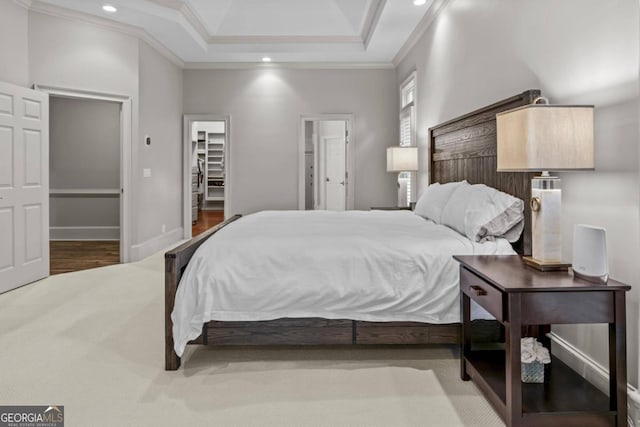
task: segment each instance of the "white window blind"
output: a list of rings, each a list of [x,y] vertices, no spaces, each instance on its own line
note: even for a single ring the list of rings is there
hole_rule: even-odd
[[[400,89],[401,101],[400,124],[399,129],[400,133],[399,138],[399,146],[416,146],[415,117],[416,77],[414,73],[402,84]],[[412,172],[401,172],[399,176],[399,184],[403,194],[399,194],[399,205],[406,206],[412,199],[412,189],[413,185]]]
[[[403,109],[400,115],[400,146],[410,146],[414,145],[413,136],[413,112],[414,108],[412,104],[403,108]]]
[[[414,102],[415,98],[415,76],[411,76],[409,80],[405,82],[401,88],[401,107],[403,108]]]

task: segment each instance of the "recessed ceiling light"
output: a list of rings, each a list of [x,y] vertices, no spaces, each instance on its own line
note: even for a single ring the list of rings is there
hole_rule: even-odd
[[[108,4],[106,4],[102,6],[102,9],[107,12],[112,13],[113,13],[117,12],[117,8],[112,5]]]
[[[269,57],[266,56],[262,58],[262,62],[270,62],[273,60]]]
[[[420,6],[425,4],[426,2],[426,0],[413,0],[413,4],[417,6]]]

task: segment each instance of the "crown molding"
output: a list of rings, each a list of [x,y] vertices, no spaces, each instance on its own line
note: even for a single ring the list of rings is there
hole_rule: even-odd
[[[248,44],[252,45],[273,44],[336,44],[354,43],[363,44],[363,39],[359,36],[276,36],[256,35],[254,36],[211,36],[208,40],[208,44]]]
[[[365,48],[374,30],[386,0],[373,0],[365,18],[362,32],[360,36],[345,36],[341,35],[319,36],[284,35],[275,36],[263,35],[240,36],[230,35],[211,35],[199,16],[187,2],[181,2],[173,0],[149,0],[158,5],[171,9],[179,13],[181,18],[208,44],[248,44],[253,45],[286,44],[363,44]],[[202,46],[205,50],[207,46]]]
[[[403,45],[393,59],[393,64],[397,67],[419,40],[421,37],[438,17],[440,14],[448,5],[453,0],[434,0],[426,13],[417,26]]]
[[[365,50],[367,50],[368,46],[378,24],[384,8],[386,4],[386,0],[379,0],[374,6],[369,9],[361,35],[364,45]]]
[[[134,10],[143,13],[149,13],[150,15],[169,20],[183,28],[193,40],[204,52],[208,49],[207,40],[209,35],[205,27],[189,4],[182,0],[139,0],[143,3],[131,2],[129,6]]]
[[[178,10],[185,4],[185,0],[145,0],[152,3],[155,3],[161,6],[162,6],[176,10]]]
[[[372,0],[364,20],[363,27],[360,36],[344,36],[340,35],[324,36],[311,36],[289,35],[272,36],[266,35],[239,36],[229,35],[211,35],[202,20],[189,4],[188,2],[182,2],[174,0],[149,0],[160,6],[177,11],[180,15],[203,40],[210,44],[250,44],[254,45],[277,44],[281,43],[290,44],[332,44],[355,43],[366,45],[372,34],[386,2],[386,0]]]
[[[32,4],[32,0],[13,0],[13,2],[19,6],[28,10],[30,8]]]
[[[132,36],[147,43],[148,44],[176,66],[184,69],[184,61],[176,55],[169,49],[143,29],[139,27],[114,21],[88,14],[49,4],[36,0],[13,0],[17,2],[29,2],[29,11],[65,19],[76,20],[91,24],[128,35]]]
[[[387,0],[372,0],[369,8],[364,18],[361,32],[359,36],[347,36],[341,35],[319,36],[285,35],[274,36],[262,35],[245,36],[213,35],[208,34],[206,29],[196,14],[191,11],[192,16],[187,16],[187,12],[182,14],[196,29],[199,25],[207,35],[205,38],[209,44],[247,44],[256,45],[281,44],[363,44],[365,51],[374,32]]]
[[[324,63],[308,62],[256,63],[250,62],[185,62],[184,69],[189,70],[233,70],[256,69],[293,69],[316,70],[321,69],[334,70],[354,70],[393,69],[396,67],[391,63],[352,63],[328,62]]]
[[[199,34],[201,38],[205,41],[209,40],[211,36],[203,22],[189,4],[185,2],[178,10],[181,15],[193,29]]]

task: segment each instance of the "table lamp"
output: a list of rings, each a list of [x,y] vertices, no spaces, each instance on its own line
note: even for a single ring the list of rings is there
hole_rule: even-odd
[[[531,183],[532,237],[532,254],[522,258],[529,265],[543,271],[565,269],[570,265],[562,263],[561,202],[560,178],[549,175],[548,171],[587,170],[594,170],[594,142],[593,105],[550,105],[545,98],[539,97],[532,104],[496,114],[497,126],[497,171],[524,172],[541,171],[542,175],[533,178]],[[541,99],[545,104],[536,104]]]
[[[418,148],[415,146],[395,146],[387,148],[387,172],[399,172],[398,176],[399,194],[398,200],[401,201],[400,192],[401,188],[400,183],[400,173],[405,172],[418,171]],[[405,207],[410,204],[410,200],[407,200]]]

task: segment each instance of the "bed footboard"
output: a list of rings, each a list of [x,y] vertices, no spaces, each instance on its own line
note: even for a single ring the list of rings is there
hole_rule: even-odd
[[[241,217],[241,215],[235,215],[222,223],[216,226],[185,243],[165,253],[165,370],[177,370],[180,365],[180,359],[174,351],[174,343],[172,331],[173,325],[171,318],[171,314],[174,307],[176,291],[183,273],[188,263],[198,247],[212,235],[227,225],[233,222]]]

